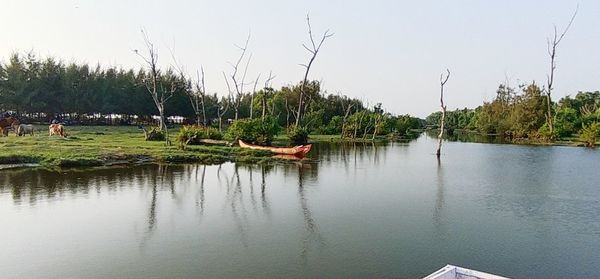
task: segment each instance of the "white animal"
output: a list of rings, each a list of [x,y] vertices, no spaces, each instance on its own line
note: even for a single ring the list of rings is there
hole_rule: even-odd
[[[16,131],[18,136],[23,136],[27,134],[30,134],[32,137],[34,134],[34,126],[29,124],[21,124],[18,126]]]

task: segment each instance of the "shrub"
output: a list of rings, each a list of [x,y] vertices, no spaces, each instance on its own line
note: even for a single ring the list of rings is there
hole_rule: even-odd
[[[144,130],[145,136],[145,140],[148,141],[164,141],[166,136],[164,131],[163,131],[156,127],[154,127],[149,130],[149,131]]]
[[[225,139],[236,141],[241,139],[246,142],[251,143],[265,145],[270,144],[275,136],[279,133],[280,128],[275,118],[271,117],[266,117],[264,120],[260,118],[252,119],[241,119],[234,121],[228,129],[225,135]]]
[[[557,132],[555,128],[554,133],[553,135],[550,131],[550,129],[546,122],[545,124],[544,124],[536,131],[531,131],[527,134],[529,139],[541,141],[550,141],[556,138],[557,136]]]
[[[337,115],[333,117],[332,118],[329,123],[325,126],[318,127],[314,130],[316,134],[331,135],[339,135],[341,132],[343,120],[343,116],[337,116]]]
[[[558,110],[556,115],[555,122],[555,128],[557,136],[560,138],[571,136],[576,130],[576,126],[580,126],[581,123],[577,116],[577,111],[572,108],[563,108]]]
[[[208,139],[221,140],[223,137],[221,133],[215,128],[210,127],[206,127],[191,125],[184,125],[179,131],[176,137],[177,141],[182,145],[186,145],[188,144],[195,145],[200,144],[199,140],[204,139]]]
[[[585,125],[580,134],[580,139],[585,142],[586,146],[593,147],[595,146],[596,142],[600,136],[600,122],[595,122],[589,125]]]
[[[287,137],[295,144],[303,144],[307,143],[308,139],[308,134],[309,134],[307,129],[303,127],[299,127],[294,125],[288,128],[287,133]]]

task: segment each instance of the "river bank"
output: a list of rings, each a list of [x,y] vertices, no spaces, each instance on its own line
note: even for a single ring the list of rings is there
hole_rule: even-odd
[[[46,126],[38,126],[35,135],[18,137],[11,133],[8,137],[0,137],[0,165],[25,166],[39,166],[47,168],[86,167],[95,167],[121,165],[133,165],[149,163],[184,163],[221,164],[225,162],[236,162],[253,164],[274,162],[280,160],[272,156],[271,152],[242,149],[238,147],[214,146],[188,146],[184,151],[175,144],[171,146],[165,146],[164,142],[152,141],[145,141],[141,130],[133,126],[67,126],[66,130],[69,136],[65,138],[47,136]],[[461,132],[457,132],[453,135],[446,138],[451,141],[515,144],[514,142],[504,142],[493,137]],[[335,135],[310,135],[310,142],[353,142]],[[583,146],[576,138],[552,143],[521,142],[516,144],[542,145]],[[286,135],[280,135],[274,139],[281,145],[286,145]],[[390,141],[389,137],[377,137],[374,142],[381,142]],[[412,138],[397,138],[393,141],[410,141]],[[372,142],[374,141],[358,139],[354,143]],[[173,137],[178,129],[171,129],[170,133]],[[438,133],[433,130],[427,130],[426,133]]]
[[[11,133],[8,137],[0,137],[0,164],[37,164],[43,167],[51,168],[60,167],[92,167],[131,164],[156,163],[187,163],[220,164],[226,162],[262,163],[275,160],[270,152],[241,149],[237,147],[207,146],[189,146],[183,151],[175,144],[171,146],[165,146],[164,142],[150,141],[145,141],[142,131],[136,127],[128,126],[67,126],[66,130],[69,136],[65,138],[57,137],[49,137],[43,127],[40,126],[35,135],[18,137]]]

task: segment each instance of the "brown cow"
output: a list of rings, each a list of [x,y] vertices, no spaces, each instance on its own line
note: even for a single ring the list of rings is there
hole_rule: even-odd
[[[49,136],[58,135],[62,137],[64,137],[64,126],[60,124],[50,124],[49,129]]]
[[[8,116],[0,119],[0,136],[8,136],[8,133],[12,126],[17,125],[17,127],[20,123],[18,119],[12,116]]]

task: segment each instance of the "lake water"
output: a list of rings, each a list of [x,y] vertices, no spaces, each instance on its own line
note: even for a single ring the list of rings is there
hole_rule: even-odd
[[[415,141],[382,145],[356,145],[316,144],[310,161],[268,166],[248,166],[229,164],[218,166],[186,165],[150,165],[126,168],[55,172],[27,169],[0,171],[0,278],[420,278],[449,263],[515,278],[600,278],[600,150],[566,147],[546,147],[446,142],[440,163],[434,155],[436,141],[424,135]]]

